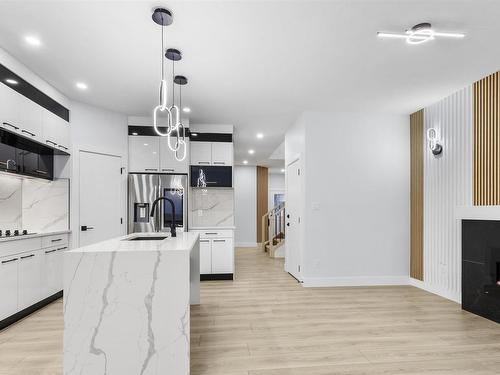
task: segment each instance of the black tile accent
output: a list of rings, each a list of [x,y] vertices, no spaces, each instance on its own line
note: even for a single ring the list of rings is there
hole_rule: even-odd
[[[231,274],[200,274],[200,281],[204,281],[223,280],[234,280],[234,278],[232,272]]]
[[[478,220],[462,220],[462,309],[500,323],[500,285],[497,284],[500,280],[500,221]]]
[[[233,142],[233,134],[225,133],[207,133],[195,132],[191,131],[190,137],[190,141],[193,142],[201,141],[206,142],[229,142],[229,143]]]
[[[68,122],[69,122],[69,110],[59,103],[35,87],[18,75],[0,63],[0,81],[7,86],[51,112]],[[10,78],[15,80],[19,83],[15,85],[6,84],[6,79]]]
[[[134,135],[141,136],[159,136],[155,131],[153,126],[128,126],[128,135],[130,136]],[[189,127],[184,130],[186,138],[190,136]],[[167,129],[166,127],[158,127],[158,128],[162,133],[166,133]],[[171,135],[176,136],[177,135],[177,131],[173,131]]]
[[[12,324],[22,319],[36,311],[55,301],[59,299],[63,296],[63,291],[60,291],[49,297],[11,316],[0,321],[0,331]]]

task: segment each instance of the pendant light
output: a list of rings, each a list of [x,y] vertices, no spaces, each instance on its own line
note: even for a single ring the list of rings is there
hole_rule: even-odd
[[[174,147],[171,144],[171,136],[173,131],[178,131],[178,127],[180,123],[180,114],[179,107],[175,103],[175,87],[174,83],[175,79],[175,62],[182,60],[182,55],[180,51],[173,48],[168,48],[164,56],[172,62],[172,104],[169,108],[170,113],[172,114],[171,122],[172,121],[170,126],[171,130],[167,136],[168,140],[167,144],[171,151],[177,152],[181,146],[179,142],[179,137],[177,134],[177,141]],[[175,112],[175,119],[174,116],[174,110]]]
[[[165,78],[164,65],[164,27],[170,25],[173,21],[172,13],[168,10],[164,8],[156,8],[153,13],[152,18],[155,23],[161,26],[161,78],[159,90],[159,103],[153,110],[153,124],[155,132],[160,136],[168,136],[172,130],[172,116],[171,109],[167,107],[167,82]],[[162,133],[158,128],[158,116],[159,112],[166,112],[167,118],[167,133]]]
[[[177,161],[182,161],[185,159],[187,152],[187,144],[185,140],[185,135],[186,131],[181,119],[179,117],[176,127],[176,133],[177,133],[175,157]],[[179,85],[179,105],[177,108],[177,113],[179,113],[178,109],[182,107],[182,86],[187,85],[188,81],[186,77],[181,75],[174,76],[174,84]],[[169,141],[169,148],[170,146],[170,138]]]

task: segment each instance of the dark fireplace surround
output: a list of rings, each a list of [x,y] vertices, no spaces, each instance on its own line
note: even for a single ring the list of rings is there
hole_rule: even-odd
[[[462,309],[484,317],[494,321],[500,324],[500,221],[484,220],[462,220]]]

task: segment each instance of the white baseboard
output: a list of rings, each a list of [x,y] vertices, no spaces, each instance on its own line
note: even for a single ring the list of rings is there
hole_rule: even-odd
[[[255,243],[249,242],[237,242],[239,243],[235,243],[235,247],[243,247],[247,248],[252,247],[257,247],[258,245],[258,244],[254,242]]]
[[[329,287],[352,286],[371,286],[394,285],[409,285],[409,278],[406,276],[361,276],[359,277],[333,277],[319,278],[311,277],[313,278],[304,277],[302,285],[305,287]]]
[[[409,284],[416,287],[437,295],[450,300],[457,303],[461,304],[461,295],[457,295],[457,293],[454,293],[447,290],[430,285],[422,281],[412,278],[409,279]]]

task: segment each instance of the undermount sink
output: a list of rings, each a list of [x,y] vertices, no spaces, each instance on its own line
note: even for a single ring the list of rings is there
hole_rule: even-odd
[[[127,239],[127,241],[161,241],[165,239],[171,237],[169,236],[137,236],[139,237],[135,237]]]

